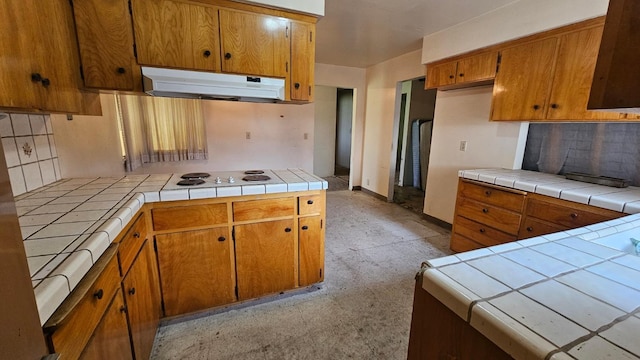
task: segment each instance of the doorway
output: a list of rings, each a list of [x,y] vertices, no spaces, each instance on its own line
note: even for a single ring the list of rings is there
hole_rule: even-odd
[[[336,118],[335,162],[335,176],[342,177],[346,176],[347,182],[350,172],[351,142],[353,103],[353,89],[345,89],[337,88],[337,95]]]
[[[396,140],[396,152],[393,157],[395,171],[390,192],[389,200],[419,214],[423,214],[426,183],[428,171],[435,102],[436,90],[424,90],[424,78],[402,82],[398,87],[399,95],[399,106],[397,106],[395,126],[394,131],[397,135]]]

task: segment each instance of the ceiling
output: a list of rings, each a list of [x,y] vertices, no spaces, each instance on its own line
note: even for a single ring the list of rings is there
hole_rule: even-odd
[[[518,0],[331,0],[325,0],[325,16],[320,19],[317,25],[316,60],[319,63],[364,68],[421,48],[423,37],[488,12]]]

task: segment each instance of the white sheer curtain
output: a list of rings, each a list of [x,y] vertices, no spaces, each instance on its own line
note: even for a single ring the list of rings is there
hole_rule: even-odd
[[[146,163],[172,161],[195,160],[207,159],[207,142],[204,121],[200,100],[165,98],[130,95],[115,95],[121,120],[127,160],[126,165],[128,171],[134,170]]]

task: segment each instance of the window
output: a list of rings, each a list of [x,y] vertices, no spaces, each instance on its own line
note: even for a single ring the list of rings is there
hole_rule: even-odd
[[[131,171],[147,163],[171,161],[196,160],[207,159],[207,142],[203,115],[200,101],[188,99],[162,98],[146,96],[124,95],[116,95],[116,105],[121,129],[126,169]]]

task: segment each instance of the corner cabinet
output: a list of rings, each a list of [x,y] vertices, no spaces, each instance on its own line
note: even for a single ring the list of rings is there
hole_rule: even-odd
[[[90,360],[113,359],[129,360],[133,359],[127,322],[126,307],[122,295],[121,289],[118,289],[98,326],[94,332],[91,339],[80,356],[80,360]]]

